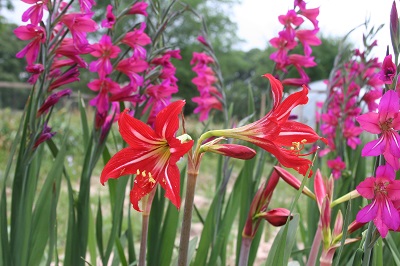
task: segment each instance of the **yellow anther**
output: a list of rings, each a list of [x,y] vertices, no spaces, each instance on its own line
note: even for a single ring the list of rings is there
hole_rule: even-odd
[[[140,173],[140,171],[138,169],[136,173],[138,176]]]
[[[304,144],[308,141],[305,139],[304,139],[300,142]]]
[[[154,183],[156,183],[156,180],[150,176],[149,178],[149,182]]]
[[[144,177],[146,177],[146,172],[144,170],[142,173],[143,178]]]

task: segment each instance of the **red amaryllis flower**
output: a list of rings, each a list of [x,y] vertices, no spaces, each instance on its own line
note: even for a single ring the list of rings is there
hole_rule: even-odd
[[[320,137],[311,127],[301,123],[288,120],[291,110],[298,105],[307,103],[308,99],[308,88],[303,84],[303,90],[292,94],[282,101],[283,91],[282,83],[270,74],[263,75],[270,80],[273,100],[273,107],[271,111],[259,120],[250,124],[236,128],[224,130],[213,131],[214,136],[221,136],[231,138],[239,139],[253,143],[274,155],[282,165],[297,170],[300,174],[305,175],[312,161],[301,157],[309,154],[301,154],[305,144],[313,143],[320,139],[326,141],[325,139]]]
[[[180,204],[180,173],[176,164],[179,159],[190,150],[193,145],[193,140],[182,141],[175,136],[179,126],[179,116],[186,101],[181,100],[170,104],[157,115],[155,123],[154,130],[141,121],[134,118],[129,115],[126,110],[120,115],[119,122],[119,130],[123,138],[130,146],[123,149],[114,155],[106,165],[101,174],[100,181],[103,185],[110,178],[118,178],[123,175],[136,174],[134,185],[130,194],[130,198],[133,208],[139,211],[138,201],[153,190],[158,182],[165,190],[165,195],[179,210]]]

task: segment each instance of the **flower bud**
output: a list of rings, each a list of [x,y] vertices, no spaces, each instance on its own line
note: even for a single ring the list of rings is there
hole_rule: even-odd
[[[37,112],[37,117],[41,116],[44,113],[48,112],[49,109],[53,106],[59,101],[61,97],[68,96],[72,93],[72,90],[70,89],[64,89],[49,96],[42,105]]]
[[[246,146],[235,144],[213,144],[211,145],[204,145],[203,147],[203,151],[207,152],[211,152],[235,158],[246,160],[252,159],[256,154],[256,151]]]
[[[301,185],[301,182],[294,176],[290,173],[284,169],[278,166],[274,166],[275,170],[277,171],[279,175],[284,181],[297,190],[299,190]],[[316,198],[316,197],[308,188],[304,186],[302,193],[311,198],[315,200]]]
[[[390,15],[390,32],[393,49],[395,55],[398,55],[399,53],[399,43],[400,39],[399,28],[399,19],[398,15],[395,1],[393,1],[392,7]]]
[[[288,220],[288,217],[290,217],[290,220],[294,217],[291,215],[289,210],[284,208],[277,208],[263,213],[258,216],[261,217],[265,219],[272,225],[278,227],[284,225],[285,225]]]

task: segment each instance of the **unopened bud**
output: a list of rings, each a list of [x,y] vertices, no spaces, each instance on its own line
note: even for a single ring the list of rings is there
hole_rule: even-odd
[[[202,150],[206,152],[211,152],[235,158],[246,160],[252,159],[256,154],[256,151],[246,146],[235,144],[214,144],[210,145],[204,145]]]
[[[265,219],[272,225],[278,227],[284,225],[285,225],[288,220],[289,217],[290,221],[293,217],[288,209],[282,208],[277,208],[260,214],[258,217],[261,217]]]

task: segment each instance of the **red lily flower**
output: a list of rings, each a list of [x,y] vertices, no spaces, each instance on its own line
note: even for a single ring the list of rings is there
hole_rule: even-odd
[[[234,138],[250,142],[258,146],[274,155],[282,165],[297,170],[300,174],[305,175],[311,164],[310,160],[301,157],[307,155],[301,153],[305,143],[309,144],[315,142],[320,139],[325,142],[326,140],[322,138],[310,127],[304,124],[297,122],[288,120],[291,110],[298,105],[307,103],[308,99],[308,88],[303,84],[303,90],[292,94],[282,101],[283,91],[282,83],[270,74],[263,75],[270,80],[273,100],[273,106],[271,111],[259,120],[247,125],[241,127],[230,129],[213,131],[214,136],[222,136],[228,138]]]
[[[130,146],[123,149],[114,155],[106,165],[101,174],[100,181],[103,185],[110,178],[118,178],[123,175],[136,174],[134,185],[130,194],[130,198],[133,208],[140,211],[138,204],[139,200],[154,189],[158,182],[166,191],[165,195],[179,210],[180,204],[180,173],[176,164],[179,159],[190,150],[193,145],[193,140],[183,142],[174,136],[179,126],[179,116],[186,101],[181,100],[173,103],[164,108],[156,117],[154,130],[141,121],[130,116],[126,110],[121,114],[118,121],[119,125],[119,130],[123,138]]]

